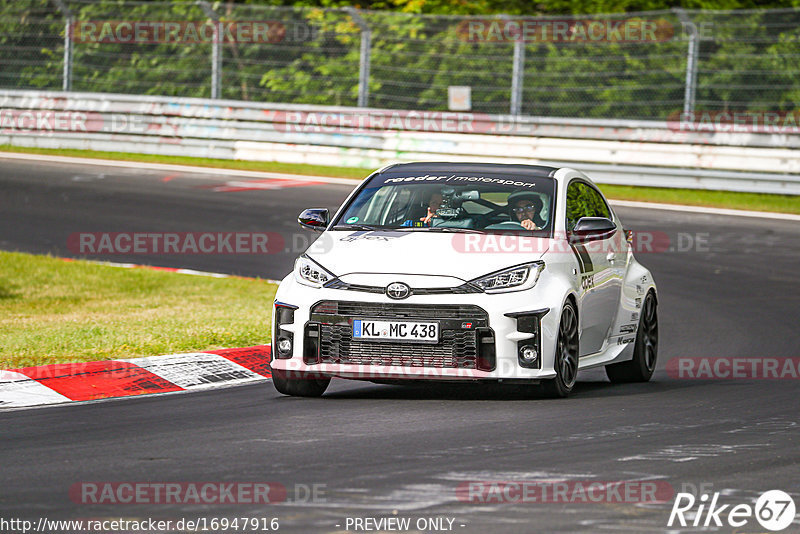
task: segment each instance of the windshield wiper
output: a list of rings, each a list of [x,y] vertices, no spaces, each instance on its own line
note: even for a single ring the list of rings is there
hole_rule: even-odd
[[[380,228],[374,226],[362,224],[348,224],[346,225],[337,225],[332,228],[334,230],[341,230],[364,231],[371,231],[380,230]]]
[[[455,233],[472,233],[481,234],[485,233],[484,231],[473,229],[468,228],[450,227],[430,227],[426,229],[432,232]]]

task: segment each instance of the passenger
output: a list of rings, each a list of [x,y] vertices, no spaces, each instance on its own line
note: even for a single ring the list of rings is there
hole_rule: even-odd
[[[443,200],[442,194],[438,192],[434,192],[428,200],[427,214],[417,220],[416,218],[421,212],[421,206],[417,206],[415,215],[408,214],[414,218],[405,221],[400,225],[403,227],[419,227],[430,226],[432,218],[436,217],[436,211],[441,207]]]
[[[428,205],[427,215],[419,219],[426,225],[431,225],[431,219],[436,216],[436,212],[440,207],[442,203],[443,198],[441,193],[436,192],[431,195],[429,200]]]
[[[518,221],[526,230],[540,230],[546,226],[546,222],[541,217],[543,205],[541,197],[536,193],[525,191],[512,193],[508,198],[508,204],[512,221]]]

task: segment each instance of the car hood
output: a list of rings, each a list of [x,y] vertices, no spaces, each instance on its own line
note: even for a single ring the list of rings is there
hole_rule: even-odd
[[[307,255],[338,277],[351,277],[360,274],[399,274],[447,277],[468,281],[500,269],[540,259],[550,246],[550,239],[508,234],[438,233],[422,231],[327,231],[306,251]],[[443,279],[441,285],[449,285]]]

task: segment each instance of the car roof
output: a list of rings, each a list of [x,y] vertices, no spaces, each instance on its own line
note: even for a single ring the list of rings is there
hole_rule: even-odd
[[[543,177],[552,177],[558,169],[557,167],[535,165],[513,164],[481,163],[447,162],[414,162],[412,163],[404,163],[392,164],[380,169],[379,173],[431,173],[471,173],[494,174],[510,174]]]

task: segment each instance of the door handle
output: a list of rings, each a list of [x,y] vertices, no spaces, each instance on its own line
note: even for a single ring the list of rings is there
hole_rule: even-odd
[[[611,252],[612,253],[608,253],[607,257],[607,261],[612,264],[615,263],[616,257],[615,253]]]

